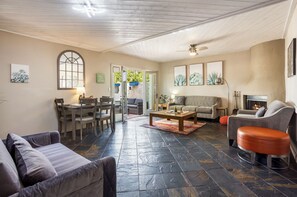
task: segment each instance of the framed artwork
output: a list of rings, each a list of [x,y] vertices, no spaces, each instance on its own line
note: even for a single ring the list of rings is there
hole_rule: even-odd
[[[186,68],[186,66],[184,65],[182,66],[175,66],[174,69],[174,86],[186,86],[187,84]]]
[[[203,68],[203,64],[201,63],[199,64],[195,64],[189,65],[189,85],[192,86],[204,85]]]
[[[216,85],[216,82],[218,78],[223,78],[223,61],[218,61],[216,62],[211,62],[207,63],[207,85]]]
[[[288,72],[288,77],[290,77],[296,75],[296,38],[294,38],[291,42],[288,48],[288,66],[287,64],[288,70],[287,70]]]
[[[29,81],[29,65],[12,64],[11,65],[11,83],[28,83]]]
[[[102,84],[105,83],[105,77],[104,73],[96,73],[96,83]]]

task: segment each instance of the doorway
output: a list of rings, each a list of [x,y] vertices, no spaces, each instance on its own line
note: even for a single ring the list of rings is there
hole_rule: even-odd
[[[158,101],[157,82],[158,76],[156,71],[146,71],[145,74],[146,78],[145,89],[146,90],[145,93],[144,97],[146,101],[145,114],[146,115],[150,115],[148,114],[152,111],[157,111],[158,107]]]

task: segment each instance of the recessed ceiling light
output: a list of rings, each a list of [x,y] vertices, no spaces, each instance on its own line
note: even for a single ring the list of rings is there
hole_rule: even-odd
[[[89,0],[85,0],[84,3],[72,7],[73,9],[82,13],[88,14],[86,15],[91,18],[92,17],[96,15],[94,14],[101,13],[105,12],[105,9],[99,8],[101,9],[96,8]]]

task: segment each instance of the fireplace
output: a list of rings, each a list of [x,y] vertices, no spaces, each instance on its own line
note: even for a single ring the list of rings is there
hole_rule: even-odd
[[[244,109],[255,110],[256,110],[263,106],[266,108],[267,108],[267,96],[251,95],[243,95],[243,103]]]

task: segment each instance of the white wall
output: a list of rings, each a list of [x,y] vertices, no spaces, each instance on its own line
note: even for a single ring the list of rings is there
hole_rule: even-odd
[[[287,50],[293,38],[297,38],[297,9],[295,6],[292,17],[289,24],[287,33],[285,37],[285,48],[286,56],[285,54],[286,59],[285,68],[285,75],[286,93],[286,101],[290,102],[296,106],[297,104],[297,81],[297,77],[296,75],[289,78],[287,76]]]
[[[14,132],[22,135],[40,132],[40,131],[57,130],[57,123],[56,114],[54,108],[54,97],[60,97],[64,98],[66,103],[72,103],[77,102],[78,97],[75,90],[57,90],[57,58],[60,53],[65,50],[75,50],[84,58],[86,75],[86,96],[92,95],[99,98],[104,95],[109,95],[110,81],[110,65],[114,64],[146,70],[158,70],[160,64],[135,57],[114,53],[100,53],[59,44],[52,43],[30,38],[0,31],[0,101],[0,138],[5,138],[8,132]],[[30,76],[29,83],[25,84],[10,83],[10,63],[30,65]],[[100,72],[105,74],[105,84],[96,84],[96,72]]]

